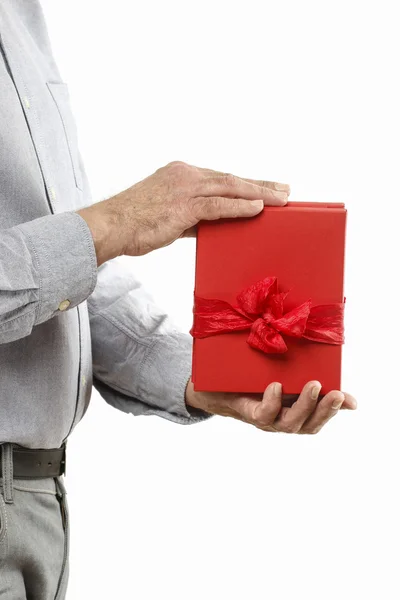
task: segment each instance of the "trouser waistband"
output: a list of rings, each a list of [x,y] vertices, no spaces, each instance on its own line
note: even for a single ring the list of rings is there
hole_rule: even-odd
[[[65,474],[66,460],[66,445],[64,444],[61,448],[55,449],[30,449],[21,447],[11,443],[2,443],[0,446],[1,455],[0,468],[0,475],[3,479],[3,493],[5,502],[13,503],[13,479],[27,479],[50,478],[58,477]]]

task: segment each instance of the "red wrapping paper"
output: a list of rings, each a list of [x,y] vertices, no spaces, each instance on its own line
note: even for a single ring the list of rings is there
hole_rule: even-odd
[[[334,335],[335,344],[321,343],[322,337],[317,327],[326,318],[328,305],[340,306],[344,303],[343,290],[346,212],[343,204],[302,203],[290,203],[284,207],[266,207],[261,214],[253,219],[201,223],[198,228],[195,294],[195,314],[192,332],[195,336],[193,347],[193,380],[195,390],[237,392],[262,392],[270,382],[281,381],[285,393],[299,393],[306,382],[312,379],[321,381],[323,394],[332,389],[340,389],[342,342],[340,335]],[[250,332],[246,322],[249,317],[256,321],[256,316],[243,311],[243,330],[222,333],[218,331],[233,319],[239,327],[239,321],[225,307],[238,307],[238,296],[240,306],[255,311],[247,302],[252,302],[250,292],[261,285],[264,293],[266,277],[269,285],[275,279],[274,287],[264,313],[267,323],[259,319]],[[306,314],[309,309],[309,330],[302,328],[304,335],[296,338],[296,328],[288,329],[284,320],[274,319],[267,312],[295,315],[302,326],[301,314]],[[207,314],[209,309],[214,311],[214,324]],[[222,307],[225,311],[224,319],[217,312]],[[281,323],[281,331],[273,331],[274,321],[277,328]]]

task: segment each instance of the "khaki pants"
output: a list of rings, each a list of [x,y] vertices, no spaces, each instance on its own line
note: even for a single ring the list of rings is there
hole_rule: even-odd
[[[0,600],[65,600],[68,576],[69,526],[67,505],[63,477],[39,479],[11,479],[5,475],[0,481]],[[8,444],[2,446],[4,453]]]

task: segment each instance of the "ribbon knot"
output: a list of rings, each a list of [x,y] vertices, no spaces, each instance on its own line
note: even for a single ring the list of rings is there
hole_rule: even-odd
[[[312,306],[311,299],[285,313],[284,308],[284,302],[289,292],[278,292],[277,277],[268,277],[243,290],[237,297],[237,306],[233,306],[226,301],[215,299],[206,299],[196,296],[194,308],[194,322],[191,333],[194,338],[201,338],[233,331],[239,331],[250,330],[247,341],[250,346],[266,353],[283,353],[288,350],[283,335],[299,338],[303,338],[316,342],[340,345],[344,343],[344,329],[343,325],[344,309],[344,304],[340,303]]]

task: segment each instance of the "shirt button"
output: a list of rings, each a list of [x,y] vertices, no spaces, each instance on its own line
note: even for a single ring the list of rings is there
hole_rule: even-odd
[[[61,311],[66,311],[69,307],[71,303],[69,300],[63,300],[59,305],[58,310]]]

